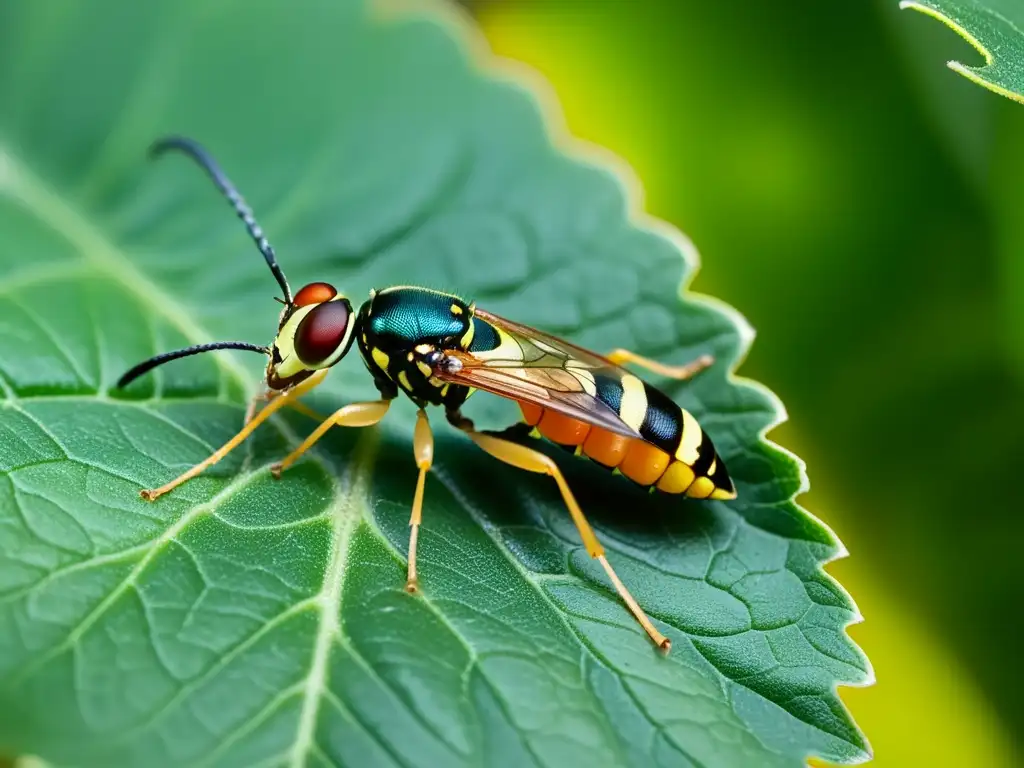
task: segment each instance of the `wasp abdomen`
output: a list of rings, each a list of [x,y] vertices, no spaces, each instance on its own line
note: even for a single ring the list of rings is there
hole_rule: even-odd
[[[535,427],[542,436],[558,445],[577,448],[582,455],[607,468],[614,469],[638,484],[672,494],[683,494],[691,498],[731,499],[736,496],[733,485],[710,440],[690,414],[680,409],[678,424],[682,427],[676,437],[676,450],[674,455],[643,439],[631,438],[532,404],[519,402],[525,423]],[[688,436],[681,432],[686,429],[691,430]]]

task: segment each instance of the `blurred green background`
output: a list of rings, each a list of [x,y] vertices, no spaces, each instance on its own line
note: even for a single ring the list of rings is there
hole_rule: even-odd
[[[950,57],[978,66],[982,57],[939,23],[883,0],[852,3],[655,0],[479,0],[467,3],[496,53],[527,63],[551,83],[571,132],[622,156],[645,186],[645,209],[682,229],[702,252],[704,266],[693,288],[736,305],[756,327],[759,337],[741,373],[767,383],[786,403],[791,420],[772,436],[807,460],[813,489],[802,501],[836,530],[853,556],[829,566],[856,598],[867,621],[850,631],[875,663],[877,685],[842,693],[874,745],[877,765],[1019,765],[1024,708],[1019,702],[1017,609],[1024,604],[1023,503],[1012,481],[1024,458],[1024,271],[1024,108],[974,86],[943,66]]]

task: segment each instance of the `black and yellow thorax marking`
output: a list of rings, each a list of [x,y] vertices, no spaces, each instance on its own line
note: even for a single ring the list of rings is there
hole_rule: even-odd
[[[426,355],[435,350],[455,350],[466,351],[474,336],[473,307],[456,296],[419,287],[395,287],[373,292],[359,310],[358,322],[359,330],[358,344],[364,363],[373,376],[379,390],[387,397],[394,397],[401,390],[421,407],[426,404],[441,405],[453,410],[457,409],[471,393],[469,388],[447,383],[433,376],[431,366],[425,362]]]

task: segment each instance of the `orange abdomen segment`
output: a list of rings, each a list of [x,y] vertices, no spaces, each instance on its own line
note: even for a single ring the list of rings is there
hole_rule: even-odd
[[[596,427],[592,427],[588,436],[583,445],[583,453],[592,460],[609,468],[618,467],[625,458],[632,444],[636,442],[630,438]]]
[[[544,408],[533,404],[519,401],[518,403],[523,414],[524,422],[531,426],[537,425],[544,413]]]
[[[567,446],[577,446],[583,444],[592,428],[590,425],[549,409],[544,409],[542,416],[536,426],[540,433],[546,438],[557,444]]]
[[[632,440],[624,458],[619,465],[619,469],[625,476],[641,485],[649,486],[657,482],[669,466],[671,458],[668,454],[656,447],[640,440]]]
[[[528,403],[519,402],[525,423],[536,427],[541,435],[552,442],[564,446],[582,446],[582,451],[588,458],[609,468],[617,468],[628,478],[642,485],[652,485],[659,480],[671,462],[671,457],[663,451],[643,441],[617,434],[569,417],[555,411]]]

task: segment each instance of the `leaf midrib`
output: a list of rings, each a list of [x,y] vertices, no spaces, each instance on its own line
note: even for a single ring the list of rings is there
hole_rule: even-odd
[[[340,617],[347,562],[353,533],[357,525],[365,519],[368,506],[367,488],[369,484],[379,439],[377,430],[369,429],[362,432],[354,449],[346,476],[342,482],[335,481],[335,492],[329,512],[332,525],[332,531],[329,560],[325,570],[323,585],[317,597],[321,613],[299,719],[296,738],[289,762],[292,768],[304,768],[307,756],[315,744],[315,734],[320,705],[327,687],[328,663],[336,640],[341,634]]]

